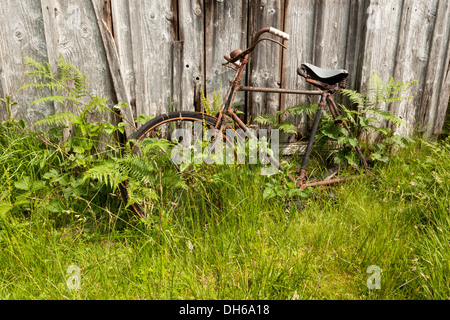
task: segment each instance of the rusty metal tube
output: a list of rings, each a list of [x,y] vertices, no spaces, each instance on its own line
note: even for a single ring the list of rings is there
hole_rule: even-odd
[[[262,92],[274,93],[291,94],[296,94],[317,95],[322,95],[324,91],[318,90],[304,90],[286,89],[272,88],[252,87],[246,86],[242,86],[237,89],[240,91]]]
[[[313,125],[311,130],[311,134],[309,138],[307,147],[305,151],[301,168],[302,170],[306,171],[307,164],[311,153],[314,142],[315,137],[319,124],[322,114],[322,110],[324,109],[326,102],[326,93],[323,93],[319,104],[319,108],[316,114]]]
[[[358,178],[360,177],[354,176],[352,177],[343,178],[339,178],[328,180],[320,181],[309,183],[304,184],[300,185],[300,189],[304,190],[305,189],[309,187],[320,186],[328,185],[332,184],[336,184],[342,182],[353,180]]]

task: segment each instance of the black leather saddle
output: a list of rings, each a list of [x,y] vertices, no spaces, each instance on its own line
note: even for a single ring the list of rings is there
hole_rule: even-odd
[[[297,71],[300,76],[321,82],[334,87],[338,83],[340,88],[345,87],[347,78],[349,74],[347,70],[341,69],[332,70],[326,69],[321,68],[308,63],[303,63]]]

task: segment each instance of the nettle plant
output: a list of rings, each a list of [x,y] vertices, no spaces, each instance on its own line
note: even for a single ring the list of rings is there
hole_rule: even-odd
[[[318,129],[316,140],[318,146],[334,145],[333,150],[329,156],[334,164],[360,166],[359,154],[354,150],[357,145],[363,150],[365,155],[373,164],[379,162],[385,163],[389,161],[389,157],[396,148],[404,146],[413,139],[395,134],[391,128],[393,126],[403,126],[406,122],[386,108],[391,104],[406,99],[412,99],[412,96],[399,96],[417,81],[410,81],[406,82],[396,81],[392,78],[385,83],[375,71],[368,82],[366,93],[362,93],[355,90],[346,89],[342,91],[342,95],[352,104],[351,108],[339,103],[341,113],[336,122],[330,113],[325,110]],[[280,117],[286,114],[296,115],[307,114],[310,118],[318,109],[318,105],[306,103],[288,108],[278,112],[274,115],[261,115],[254,120],[265,126],[270,126],[286,133],[297,134],[297,129],[289,120],[279,121]],[[351,135],[339,122],[346,121],[351,129]]]

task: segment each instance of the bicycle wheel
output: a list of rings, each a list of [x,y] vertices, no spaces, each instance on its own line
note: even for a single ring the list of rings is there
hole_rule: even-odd
[[[132,155],[140,159],[141,164],[145,163],[146,168],[143,166],[134,171],[139,171],[146,170],[150,167],[157,168],[159,173],[164,172],[165,175],[175,174],[181,179],[182,174],[186,177],[189,173],[189,166],[195,162],[191,153],[193,143],[205,130],[215,128],[218,119],[212,116],[196,112],[186,111],[180,111],[161,115],[147,122],[128,139],[132,141],[131,149]],[[120,191],[125,204],[140,217],[147,217],[152,205],[151,195],[148,200],[130,201],[130,194],[132,187],[128,180],[120,185]],[[171,203],[179,201],[179,195],[181,191],[174,184],[169,195],[165,194],[165,201]],[[149,188],[148,182],[143,179],[138,183],[142,183],[142,189]],[[160,179],[167,178],[167,177],[159,177]],[[149,145],[156,148],[148,147]],[[161,181],[158,182],[162,185]]]

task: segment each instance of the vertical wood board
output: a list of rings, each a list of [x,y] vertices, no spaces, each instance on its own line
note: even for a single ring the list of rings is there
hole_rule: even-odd
[[[420,107],[421,100],[430,50],[432,37],[431,39],[430,35],[433,31],[438,1],[436,0],[424,1],[404,0],[402,11],[401,26],[398,41],[398,45],[394,75],[394,79],[403,81],[418,80],[418,84],[409,88],[405,95],[410,95],[414,96],[414,101],[405,100],[391,104],[390,110],[406,121],[406,127],[394,128],[399,134],[406,135],[412,134],[414,130],[418,128],[417,122],[417,118]]]
[[[256,48],[250,56],[248,72],[248,82],[250,86],[258,87],[281,88],[281,66],[282,48],[276,44],[268,41],[262,41]],[[256,32],[261,28],[266,27],[273,27],[283,31],[284,15],[284,2],[272,0],[258,0],[249,2],[249,47],[253,40]],[[252,119],[262,114],[273,114],[280,109],[280,94],[274,93],[267,93],[251,92],[248,99],[250,107],[248,112]],[[270,34],[264,34],[263,37],[274,37]],[[281,39],[275,36],[277,40]]]
[[[223,56],[236,49],[240,49],[244,50],[247,46],[247,34],[248,0],[225,1],[205,0],[205,7],[205,91],[208,96],[210,101],[212,102],[214,94],[219,95],[224,101],[231,80],[236,73],[232,70],[221,65],[226,62]],[[245,103],[247,95],[243,92],[239,92],[236,97],[235,102],[240,103]],[[244,72],[242,79],[242,84],[246,84],[246,73]]]
[[[172,14],[171,0],[154,1],[150,0],[143,0],[141,1],[129,1],[130,24],[133,56],[133,66],[136,84],[135,88],[136,96],[136,116],[143,114],[152,115],[156,115],[167,112],[171,102],[172,62],[172,42],[174,38],[174,32],[171,20]]]
[[[3,2],[0,8],[0,53],[0,80],[1,90],[4,95],[11,95],[12,99],[19,104],[14,106],[12,112],[13,117],[18,118],[24,118],[31,124],[40,119],[54,113],[53,104],[37,104],[30,107],[30,103],[48,93],[48,90],[35,89],[29,88],[19,92],[19,89],[24,83],[23,75],[30,69],[24,66],[24,61],[27,56],[39,62],[47,62],[46,40],[44,32],[44,25],[42,16],[41,3],[38,1],[28,2],[8,0]]]

